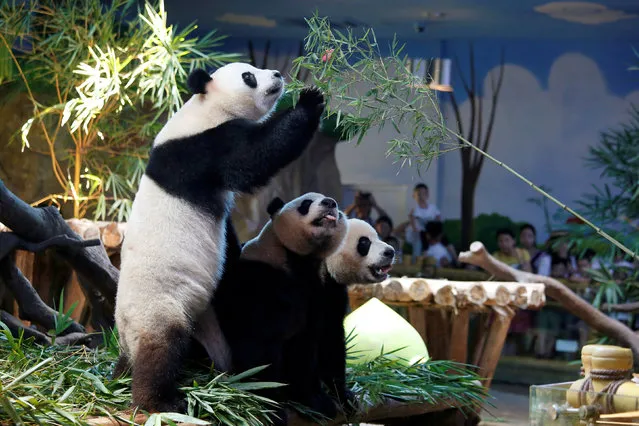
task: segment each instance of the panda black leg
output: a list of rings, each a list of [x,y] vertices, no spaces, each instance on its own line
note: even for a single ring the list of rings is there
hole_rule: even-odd
[[[114,368],[113,375],[113,379],[116,379],[122,377],[126,371],[130,369],[131,367],[130,361],[128,357],[124,352],[120,352],[118,360]]]
[[[186,402],[180,397],[177,387],[177,383],[181,369],[189,351],[191,336],[190,330],[175,326],[168,328],[167,332],[162,334],[150,334],[140,335],[140,341],[133,366],[133,378],[132,383],[133,405],[150,412],[186,412]]]

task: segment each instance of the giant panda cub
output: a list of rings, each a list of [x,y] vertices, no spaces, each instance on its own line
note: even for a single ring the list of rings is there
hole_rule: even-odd
[[[304,89],[295,108],[269,116],[283,89],[283,78],[277,70],[258,69],[246,63],[231,63],[210,74],[198,68],[188,76],[188,85],[193,95],[168,121],[155,138],[147,166],[134,201],[122,250],[121,270],[116,301],[116,324],[120,335],[121,355],[114,374],[118,375],[132,366],[132,404],[148,411],[184,411],[185,403],[178,395],[176,381],[193,336],[194,325],[206,309],[208,331],[218,343],[208,348],[216,366],[222,369],[228,366],[226,346],[215,315],[210,308],[215,288],[223,272],[227,244],[226,231],[232,229],[229,216],[236,192],[251,192],[265,185],[280,170],[299,157],[309,143],[318,126],[324,107],[323,95],[315,88]]]
[[[285,383],[285,387],[265,392],[270,398],[280,402],[294,401],[330,417],[336,416],[336,407],[329,395],[322,389],[318,366],[319,340],[323,307],[320,297],[322,285],[319,273],[322,261],[338,249],[346,235],[347,221],[334,200],[317,193],[307,193],[285,204],[278,197],[269,204],[268,211],[271,217],[258,236],[245,244],[238,263],[231,276],[221,282],[213,302],[224,334],[230,346],[234,372],[239,373],[258,366],[269,365],[257,376],[261,380]],[[286,423],[285,413],[281,409],[277,414],[281,422]]]
[[[349,219],[347,234],[340,248],[321,264],[320,275],[323,284],[321,298],[323,318],[321,319],[322,331],[320,340],[319,365],[320,377],[331,393],[348,410],[353,402],[351,394],[346,388],[345,378],[346,362],[346,346],[343,322],[348,310],[348,284],[363,284],[380,282],[386,279],[394,261],[395,250],[379,238],[375,229],[366,222],[358,219]]]

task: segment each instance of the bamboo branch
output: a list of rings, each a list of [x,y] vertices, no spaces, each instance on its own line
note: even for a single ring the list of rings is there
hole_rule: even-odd
[[[487,151],[492,134],[498,101],[499,94],[502,86],[505,69],[505,53],[502,47],[499,76],[496,87],[492,85],[492,94],[491,109],[489,121],[485,138],[483,143],[480,142],[482,151]],[[476,166],[481,169],[485,157],[481,154]]]
[[[481,242],[473,242],[470,247],[470,251],[460,253],[459,261],[480,267],[497,278],[508,281],[512,280],[525,283],[544,283],[546,294],[559,302],[567,311],[581,319],[589,326],[604,334],[617,340],[630,347],[634,354],[635,360],[639,360],[639,337],[632,330],[616,320],[607,316],[595,308],[586,301],[578,296],[562,283],[552,278],[517,270],[496,259],[488,253]]]

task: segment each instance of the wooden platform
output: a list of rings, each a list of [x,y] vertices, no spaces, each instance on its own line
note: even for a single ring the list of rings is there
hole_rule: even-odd
[[[485,387],[489,387],[494,376],[512,319],[518,309],[541,309],[545,302],[545,286],[541,284],[529,284],[509,282],[483,281],[469,282],[403,277],[390,279],[378,284],[366,284],[349,286],[349,296],[352,310],[374,297],[389,305],[406,307],[408,320],[424,339],[432,359],[446,359],[477,366]]]

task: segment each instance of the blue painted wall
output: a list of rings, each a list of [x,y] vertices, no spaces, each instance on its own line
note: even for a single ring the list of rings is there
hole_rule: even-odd
[[[627,112],[631,103],[639,104],[639,72],[628,71],[628,67],[638,62],[631,47],[639,48],[639,41],[602,41],[496,40],[485,39],[474,42],[477,80],[484,88],[485,121],[490,107],[490,74],[497,72],[501,48],[505,49],[505,78],[499,101],[489,152],[538,184],[550,187],[554,196],[571,205],[599,179],[599,172],[586,168],[583,159],[591,145],[597,143],[601,132],[627,119]],[[430,183],[432,197],[447,218],[458,218],[460,209],[461,170],[459,153],[455,152],[446,155],[419,176],[415,170],[402,170],[385,156],[389,134],[372,131],[360,146],[345,144],[338,147],[338,162],[344,183],[364,186],[367,182],[379,185],[404,185],[408,188],[418,181]],[[518,221],[526,220],[538,227],[540,239],[544,239],[542,211],[525,200],[538,194],[498,166],[486,161],[478,185],[476,195],[476,214],[498,212]],[[427,43],[408,42],[406,53],[414,57],[437,57],[443,48],[469,78],[468,42],[434,40]],[[453,70],[455,94],[462,110],[462,120],[467,128],[469,121],[469,106],[455,64]],[[299,40],[281,40],[271,46],[271,52],[296,52]],[[236,51],[245,50],[248,40],[230,39],[224,48]],[[447,97],[443,95],[442,106],[452,128],[457,128]],[[401,217],[393,217],[398,224],[405,219],[406,209],[406,205],[387,209]],[[259,51],[263,42],[253,42]]]

